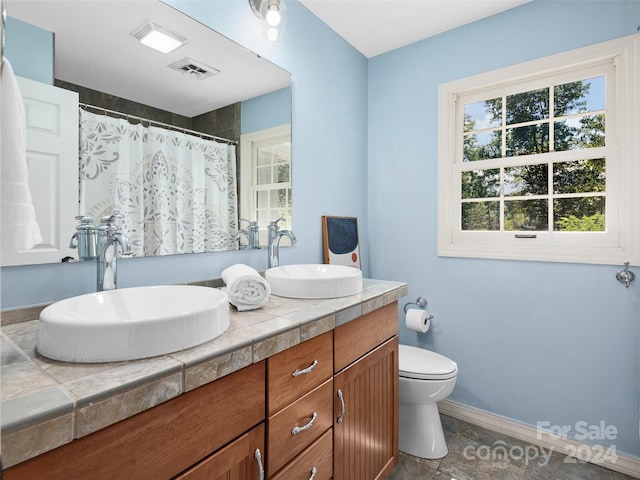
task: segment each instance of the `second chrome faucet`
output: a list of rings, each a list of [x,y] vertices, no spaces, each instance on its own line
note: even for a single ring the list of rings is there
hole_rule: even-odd
[[[283,236],[287,236],[291,241],[292,246],[297,242],[295,235],[291,230],[280,230],[278,223],[285,220],[283,217],[278,219],[270,222],[268,228],[268,268],[279,266],[279,247],[280,241]]]

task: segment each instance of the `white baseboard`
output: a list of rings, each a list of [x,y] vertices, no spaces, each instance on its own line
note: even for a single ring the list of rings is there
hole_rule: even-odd
[[[551,435],[548,431],[535,428],[495,414],[448,400],[438,402],[438,408],[441,413],[496,432],[502,433],[533,445],[550,449],[568,456],[574,456],[578,453],[577,458],[588,461],[604,467],[640,479],[640,458],[634,456],[617,453],[613,455],[603,455],[602,449],[589,444],[585,444],[565,437],[559,438],[555,435]]]

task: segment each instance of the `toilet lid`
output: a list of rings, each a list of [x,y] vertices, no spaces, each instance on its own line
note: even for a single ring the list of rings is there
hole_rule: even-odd
[[[457,364],[448,358],[440,354],[420,348],[406,345],[399,345],[399,366],[400,376],[408,378],[431,380],[442,380],[452,378],[457,375]]]

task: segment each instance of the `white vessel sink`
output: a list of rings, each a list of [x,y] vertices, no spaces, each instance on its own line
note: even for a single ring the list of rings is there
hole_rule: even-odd
[[[131,360],[161,355],[189,348],[208,341],[225,332],[229,325],[229,304],[227,294],[214,288],[181,285],[177,286],[158,286],[127,288],[83,295],[63,300],[46,307],[40,314],[38,350],[44,357],[67,362],[105,362]]]
[[[271,287],[271,294],[285,297],[313,299],[318,298],[328,298],[348,296],[361,292],[363,286],[361,270],[353,267],[339,265],[321,264],[300,264],[274,267],[266,270],[265,277]]]

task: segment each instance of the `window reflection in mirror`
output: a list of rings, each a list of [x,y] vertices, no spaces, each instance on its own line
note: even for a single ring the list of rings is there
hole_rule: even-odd
[[[281,225],[288,229],[293,229],[291,182],[291,128],[290,124],[254,132],[241,137],[241,175],[240,184],[243,197],[241,201],[241,218],[245,219],[250,222],[257,222],[259,229],[259,245],[264,248],[267,244],[267,227],[270,221],[282,218]],[[291,241],[287,238],[282,240],[282,246]]]

